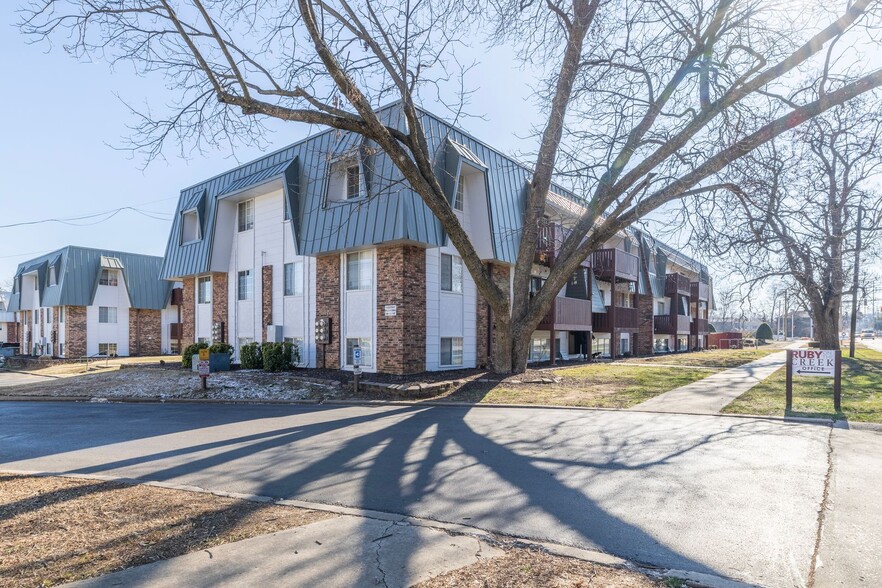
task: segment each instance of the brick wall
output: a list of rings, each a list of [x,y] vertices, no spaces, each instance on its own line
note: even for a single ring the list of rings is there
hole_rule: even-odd
[[[654,298],[650,295],[641,295],[637,294],[638,324],[638,347],[636,351],[638,355],[651,355],[653,352],[654,336],[654,310],[653,312]]]
[[[267,326],[273,324],[272,307],[273,281],[273,265],[266,265],[262,267],[262,288],[261,292],[262,296],[261,304],[262,308],[262,314],[261,335],[262,341],[266,342],[267,338]]]
[[[493,325],[492,314],[489,304],[479,293],[477,304],[476,322],[477,344],[477,367],[489,367],[493,349],[495,345],[495,330]],[[509,299],[510,283],[510,270],[509,266],[491,263],[487,263],[491,270],[493,281],[500,286],[506,294],[506,298]]]
[[[60,338],[59,321],[59,313],[60,307],[54,307],[53,312],[53,323],[50,334],[52,345],[52,355],[57,357],[59,354],[59,342]]]
[[[395,374],[410,374],[425,371],[426,351],[426,258],[424,249],[413,246],[392,246],[377,248],[377,321],[376,366],[378,371]],[[386,305],[396,305],[395,316],[386,316]]]
[[[129,355],[161,355],[161,310],[129,308]]]
[[[228,273],[213,273],[211,278],[212,288],[212,323],[223,323],[222,336],[223,342],[229,342],[229,336],[226,324],[228,320]]]
[[[69,358],[86,356],[86,306],[67,306],[65,309],[65,320],[64,324],[65,332],[65,356]]]
[[[196,282],[195,278],[190,277],[182,279],[183,289],[183,303],[181,307],[182,333],[181,345],[182,349],[195,342],[195,318]]]
[[[40,335],[40,340],[46,336],[45,327],[45,309],[40,308],[39,313]]]
[[[7,342],[20,342],[19,330],[19,326],[17,322],[6,323],[6,328],[8,329],[7,336]]]
[[[329,317],[331,321],[331,335],[329,345],[317,345],[317,367],[340,368],[340,256],[336,254],[316,257],[316,318]],[[312,324],[307,326],[308,329],[313,328]]]

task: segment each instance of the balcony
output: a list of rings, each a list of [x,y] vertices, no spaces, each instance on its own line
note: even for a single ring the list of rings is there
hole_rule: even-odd
[[[549,266],[553,265],[562,244],[571,231],[568,229],[556,223],[550,223],[540,227],[537,239],[537,246],[534,257],[534,263],[541,265]]]
[[[620,307],[615,307],[615,332],[628,331],[636,331],[638,328],[638,312],[636,308]],[[593,313],[592,318],[593,332],[609,333],[613,332],[612,328],[611,306],[606,306],[607,313]]]
[[[173,288],[171,294],[171,305],[175,305],[178,306],[183,305],[183,288]]]
[[[703,301],[709,301],[709,288],[708,284],[703,283],[699,282],[692,282],[690,292],[690,298],[692,302]]]
[[[178,340],[183,338],[183,323],[170,323],[170,339],[174,340]]]
[[[592,265],[596,277],[605,281],[609,281],[615,278],[621,280],[635,282],[638,280],[639,263],[639,258],[634,255],[618,249],[602,249],[594,252],[592,258]]]
[[[665,282],[665,296],[677,297],[677,295],[690,296],[691,290],[689,278],[676,272],[671,274],[667,274]]]
[[[693,319],[692,326],[691,335],[704,335],[709,334],[708,319]]]
[[[537,327],[543,330],[590,331],[592,323],[592,305],[590,300],[559,296],[554,301],[550,310]]]
[[[690,317],[683,315],[660,315],[654,317],[654,333],[659,334],[675,335],[682,334],[690,334]]]

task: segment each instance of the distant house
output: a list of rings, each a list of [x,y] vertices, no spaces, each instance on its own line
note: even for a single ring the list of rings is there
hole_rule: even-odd
[[[153,355],[179,352],[178,342],[171,338],[170,324],[178,321],[179,310],[172,302],[173,283],[159,279],[162,257],[69,246],[20,264],[17,270],[7,311],[15,312],[21,353],[37,356],[47,355],[58,357]]]
[[[18,343],[18,333],[17,324],[15,320],[15,313],[8,310],[9,302],[11,296],[10,292],[0,290],[0,344],[5,343]]]

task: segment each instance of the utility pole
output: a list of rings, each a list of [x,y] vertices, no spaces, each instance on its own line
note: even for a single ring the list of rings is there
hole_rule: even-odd
[[[857,303],[859,283],[859,270],[860,254],[862,243],[862,235],[861,235],[863,215],[863,209],[862,205],[858,205],[855,263],[854,272],[852,294],[852,311],[850,319],[850,332],[849,357],[854,359],[855,353],[855,341],[857,317]]]
[[[788,293],[785,289],[784,298],[783,328],[782,330],[783,338],[785,341],[788,339],[787,334],[787,316],[789,309]]]

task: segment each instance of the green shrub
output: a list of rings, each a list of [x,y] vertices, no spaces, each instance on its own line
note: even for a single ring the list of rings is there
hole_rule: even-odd
[[[192,368],[192,356],[197,355],[200,349],[208,349],[209,347],[207,343],[202,342],[198,343],[194,343],[190,345],[185,348],[182,354],[182,366],[186,368]]]
[[[263,361],[264,370],[269,372],[286,371],[293,368],[292,362],[294,345],[289,342],[283,342],[281,343],[264,343],[262,347]]]
[[[291,359],[292,368],[293,367],[300,364],[302,360],[301,357],[301,351],[299,345],[289,344],[292,348],[290,353],[288,354]]]
[[[224,342],[214,342],[209,348],[210,353],[224,354],[228,354],[233,352],[233,347],[231,344]]]
[[[756,339],[763,341],[770,340],[774,338],[772,330],[768,323],[762,323],[758,328],[756,332]]]
[[[242,369],[262,369],[264,362],[261,351],[261,347],[259,343],[250,343],[242,346],[240,350],[240,361]]]

